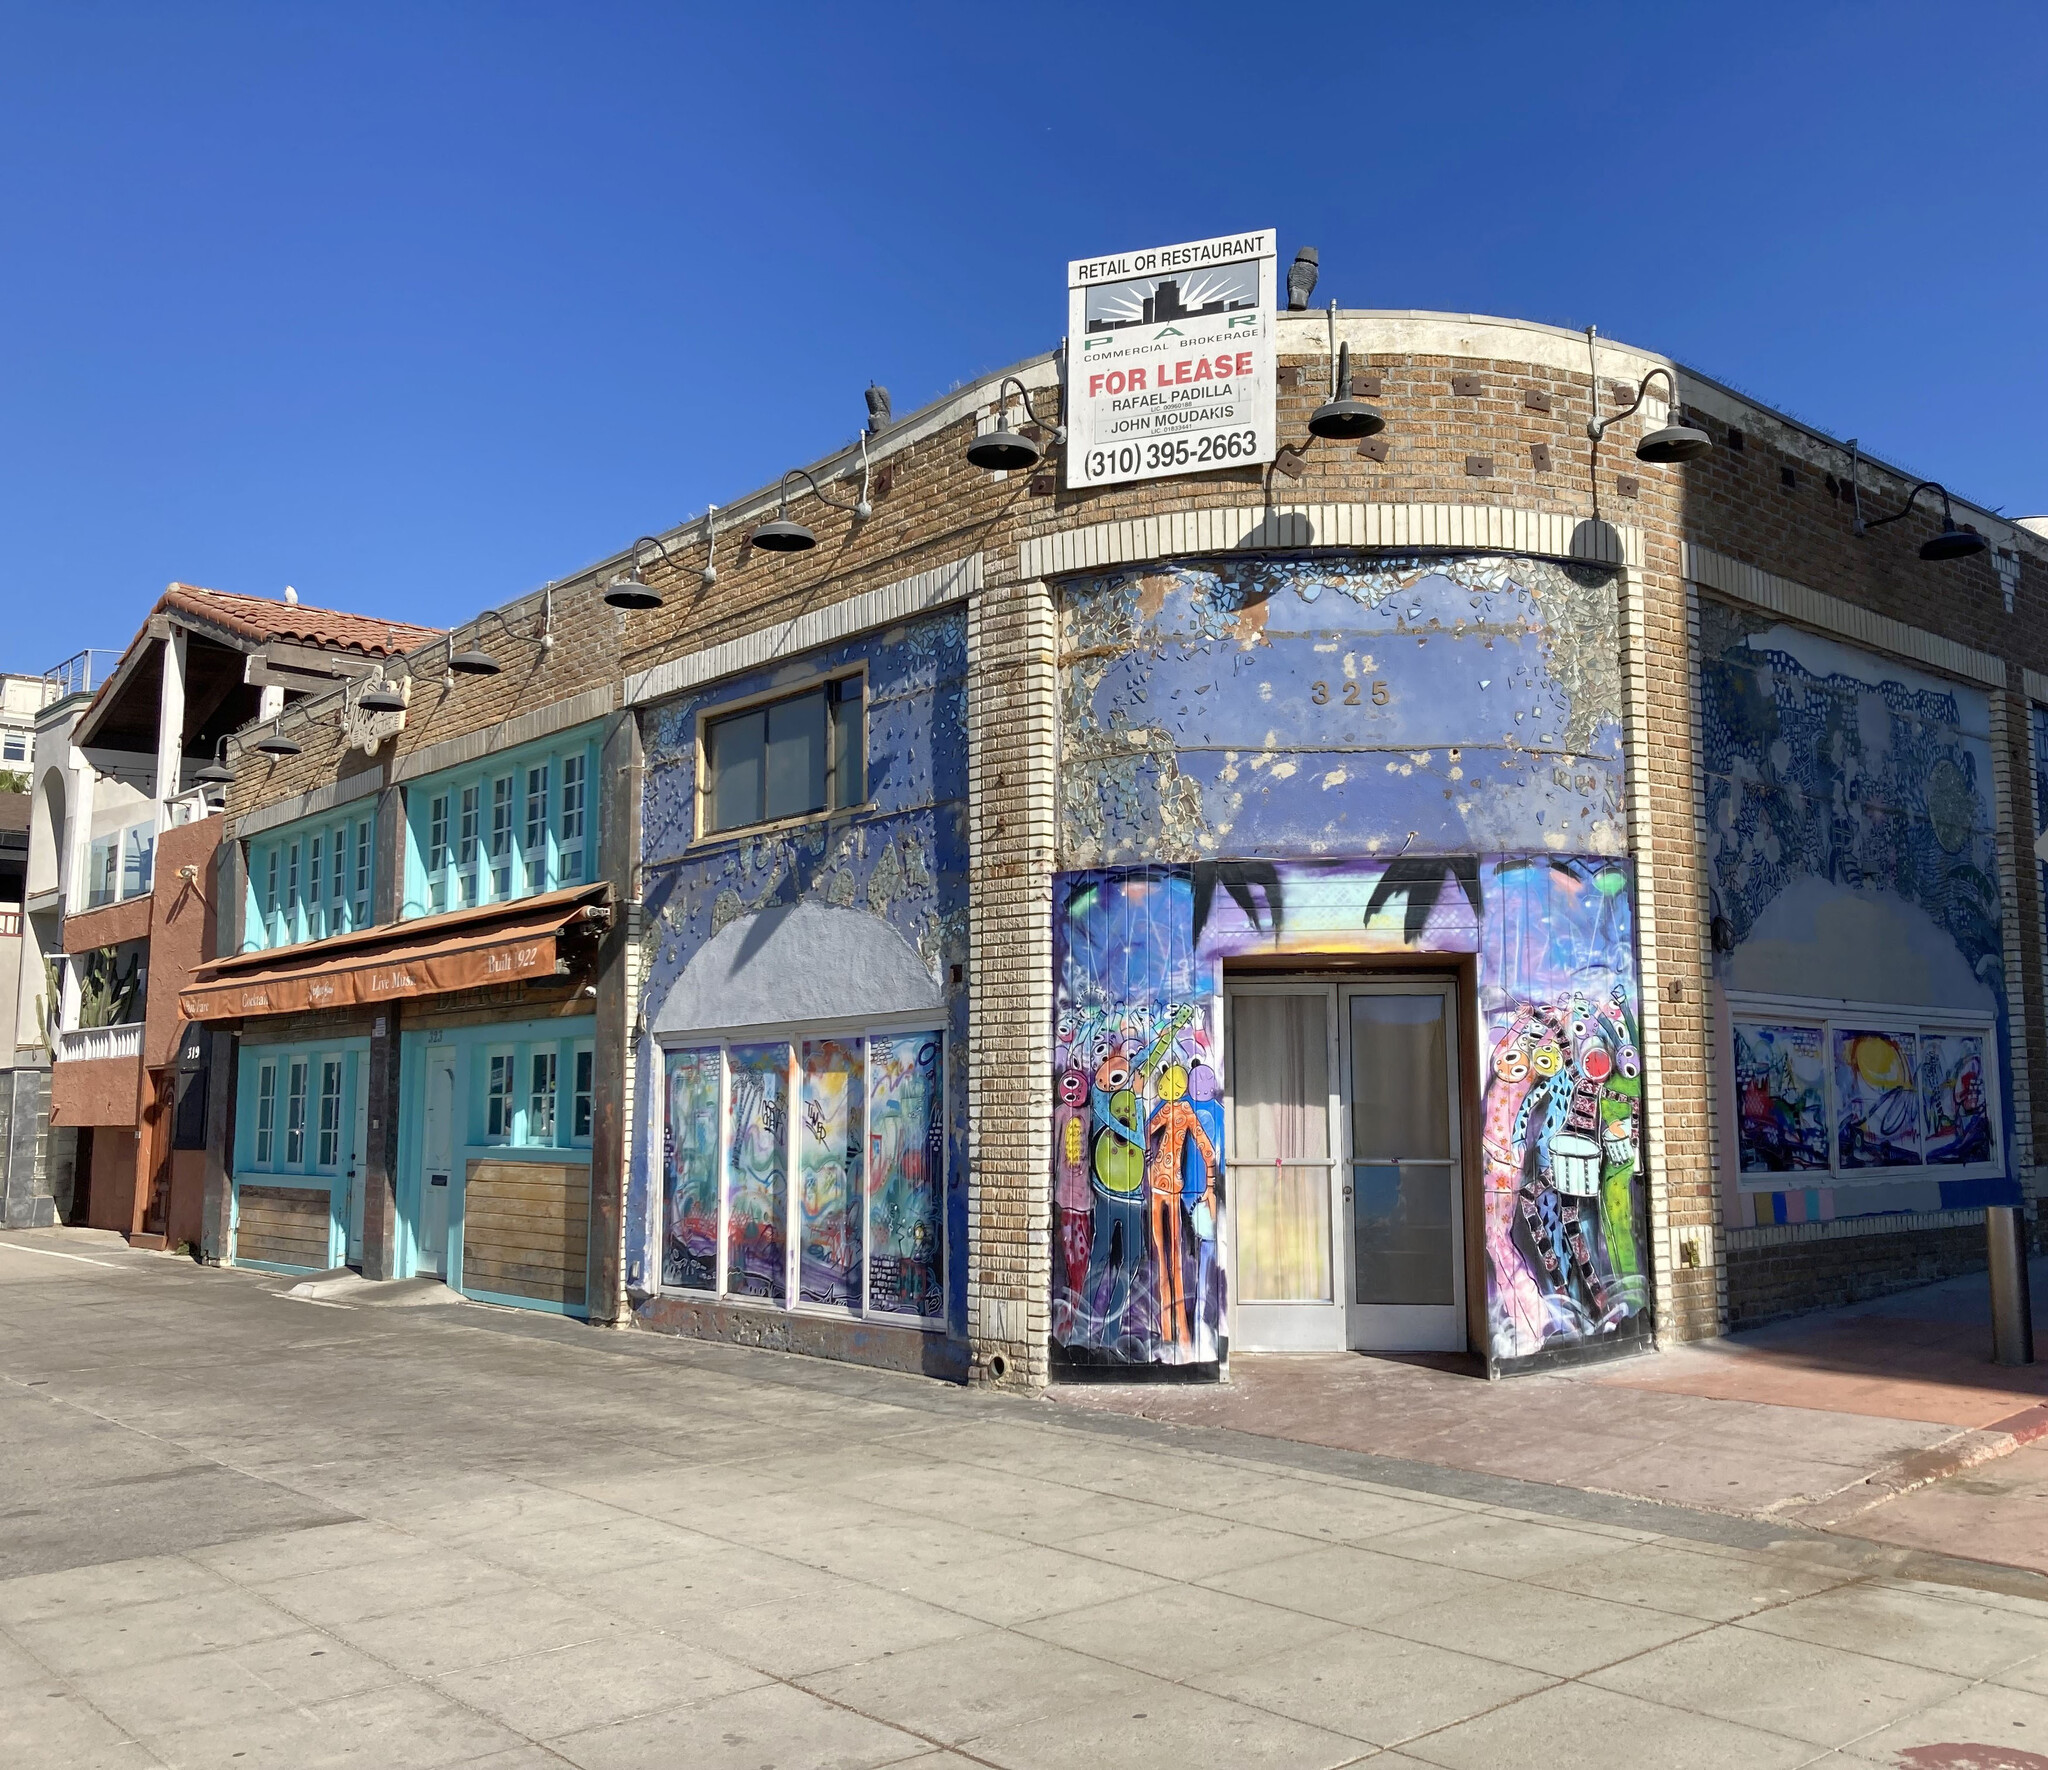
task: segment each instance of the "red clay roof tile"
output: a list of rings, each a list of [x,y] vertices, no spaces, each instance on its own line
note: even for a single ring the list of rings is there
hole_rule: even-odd
[[[215,590],[173,582],[161,600],[161,606],[179,609],[258,643],[279,639],[324,649],[356,652],[366,656],[385,657],[412,650],[443,635],[441,629]]]

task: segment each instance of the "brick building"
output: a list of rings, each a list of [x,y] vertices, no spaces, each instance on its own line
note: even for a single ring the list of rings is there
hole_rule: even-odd
[[[964,451],[996,418],[1001,377],[979,381],[807,470],[536,593],[395,661],[387,711],[316,694],[280,721],[294,755],[235,745],[219,951],[184,999],[235,1058],[236,1144],[214,1158],[214,1253],[307,1270],[347,1253],[378,1277],[438,1273],[467,1292],[611,1321],[1028,1384],[1084,1365],[1218,1367],[1232,1348],[1470,1347],[1501,1372],[1688,1337],[1982,1264],[1985,1211],[2033,1189],[2042,1042],[2042,875],[2031,854],[2048,808],[2048,542],[1957,499],[1985,548],[1935,562],[1940,498],[1883,527],[1915,482],[1662,357],[1551,328],[1472,315],[1280,314],[1281,461],[1079,493],[1063,490],[1057,442],[1034,471],[986,473]],[[372,834],[368,921],[273,936],[271,875],[345,817]],[[329,1112],[367,1115],[362,1223],[303,1209],[274,1153]],[[1310,439],[1336,341],[1388,427],[1356,446]],[[1685,465],[1646,465],[1635,443],[1681,415],[1715,445]],[[1013,371],[1043,407],[1060,377],[1050,356]],[[776,520],[808,525],[814,546],[777,552]]]

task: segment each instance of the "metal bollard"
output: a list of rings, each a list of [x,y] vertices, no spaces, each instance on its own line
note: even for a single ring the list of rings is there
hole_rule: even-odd
[[[2026,1247],[2024,1207],[1994,1206],[1986,1209],[1990,1299],[1994,1362],[2004,1367],[2034,1363],[2029,1272]]]

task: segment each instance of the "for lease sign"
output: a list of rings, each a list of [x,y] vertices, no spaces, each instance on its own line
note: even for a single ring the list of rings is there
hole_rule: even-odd
[[[1274,460],[1277,448],[1273,354],[1276,254],[1273,229],[1070,263],[1066,478],[1069,487],[1102,485]]]

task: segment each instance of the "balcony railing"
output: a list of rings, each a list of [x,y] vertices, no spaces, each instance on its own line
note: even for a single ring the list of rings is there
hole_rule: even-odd
[[[97,689],[117,666],[122,654],[115,650],[89,649],[77,653],[44,672],[44,679],[56,686],[55,700]]]
[[[57,1061],[140,1058],[143,1046],[143,1026],[140,1022],[121,1025],[75,1029],[58,1033],[55,1055]]]
[[[18,906],[0,906],[0,938],[17,937],[22,933],[22,911]]]

